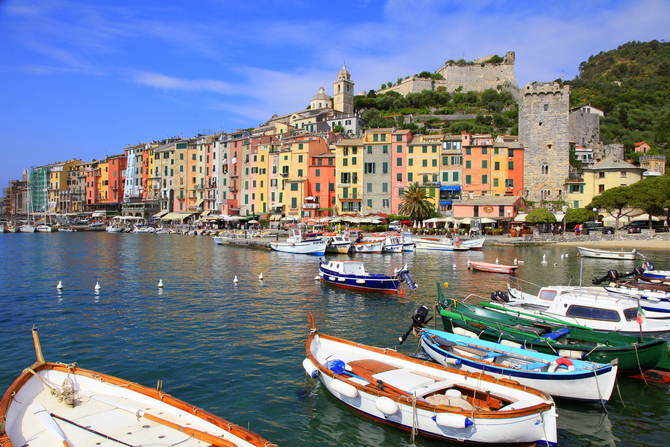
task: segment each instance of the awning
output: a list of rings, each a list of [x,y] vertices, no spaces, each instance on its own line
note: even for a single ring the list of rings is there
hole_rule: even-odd
[[[274,221],[281,220],[282,216],[279,214],[275,214],[270,216],[270,221]]]
[[[461,187],[459,186],[441,186],[440,189],[440,191],[446,191],[444,190],[451,191],[461,191]]]
[[[92,218],[106,217],[106,212],[104,211],[100,211],[102,212],[95,212],[91,215],[91,219]]]
[[[174,220],[178,220],[182,221],[187,218],[193,215],[195,213],[168,213],[168,214],[161,218],[161,220],[167,221]]]
[[[520,223],[521,222],[525,222],[528,214],[518,214],[514,219],[513,221],[516,222]]]
[[[195,205],[196,207],[200,206],[204,203],[204,199],[199,199],[201,200],[196,201]]]
[[[209,215],[211,211],[210,210],[206,210],[201,213],[200,217],[205,217]]]
[[[160,218],[167,214],[170,211],[165,210],[163,211],[162,211],[153,215],[152,217],[155,218]]]

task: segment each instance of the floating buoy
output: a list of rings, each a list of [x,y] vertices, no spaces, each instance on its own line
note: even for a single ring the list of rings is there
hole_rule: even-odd
[[[543,254],[543,260],[546,260],[546,254]]]
[[[159,279],[158,286],[160,288],[164,287],[163,286],[163,284],[162,279]]]
[[[564,259],[564,254],[561,254],[561,259]]]
[[[497,257],[495,260],[495,264],[499,264],[499,261]]]
[[[316,276],[315,276],[314,280],[318,280],[316,281],[320,280],[320,276],[318,275]]]
[[[449,287],[449,283],[447,282],[445,282],[444,285],[445,288],[448,288]]]
[[[258,279],[262,281],[263,279],[263,273],[261,272]]]
[[[237,276],[235,276],[233,281],[234,283],[238,283],[238,279]]]
[[[60,280],[57,286],[57,289],[62,289],[63,287],[62,283]]]
[[[553,267],[557,267],[557,263],[552,264],[555,266]]]
[[[96,291],[101,289],[101,287],[97,281],[96,284],[94,288]]]
[[[567,252],[565,255],[566,259],[569,255]]]

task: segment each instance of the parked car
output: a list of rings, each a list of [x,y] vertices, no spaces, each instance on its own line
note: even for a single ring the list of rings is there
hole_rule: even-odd
[[[642,229],[649,229],[650,227],[649,221],[645,220],[643,221],[634,221],[622,227],[621,229],[625,230],[629,233],[640,233]],[[664,221],[653,221],[651,228],[652,228],[657,232],[667,232],[668,228],[664,225]]]
[[[602,222],[594,221],[588,221],[583,224],[582,231],[584,235],[588,235],[592,232],[601,232],[604,234],[613,234],[615,230],[613,226],[604,226]]]

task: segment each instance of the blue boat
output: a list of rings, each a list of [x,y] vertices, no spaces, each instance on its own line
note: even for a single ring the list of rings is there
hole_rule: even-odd
[[[422,347],[425,353],[435,361],[446,366],[466,371],[484,373],[502,379],[510,379],[545,392],[555,397],[594,402],[606,402],[611,396],[618,368],[616,361],[611,364],[596,363],[546,354],[522,348],[436,330],[422,329],[420,334]]]
[[[330,260],[326,261],[321,259],[319,265],[319,276],[321,281],[340,287],[358,290],[391,293],[397,292],[401,284],[404,282],[412,289],[416,289],[417,285],[411,279],[406,265],[401,269],[395,270],[393,275],[375,274],[366,272],[362,262],[353,260]]]

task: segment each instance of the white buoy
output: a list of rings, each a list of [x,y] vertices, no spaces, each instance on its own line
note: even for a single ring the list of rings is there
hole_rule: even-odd
[[[238,283],[238,279],[237,276],[235,276],[233,281],[234,283]]]
[[[101,289],[101,287],[97,281],[96,284],[94,288],[96,291]]]
[[[565,257],[568,258],[569,254],[567,253],[566,252]]]
[[[313,279],[317,281],[320,280],[320,276],[317,275],[317,276]]]
[[[557,263],[554,263],[554,267],[557,267]]]
[[[543,254],[543,260],[547,261],[546,260],[546,254]]]
[[[159,279],[158,286],[160,288],[164,287],[163,286],[163,284],[162,279]]]
[[[258,279],[262,281],[263,279],[263,273],[261,272]]]
[[[499,264],[499,262],[498,257],[497,259],[496,257],[495,264]]]
[[[60,280],[57,286],[57,289],[62,289],[63,287],[62,283]]]
[[[564,259],[564,254],[561,254],[561,259]]]

